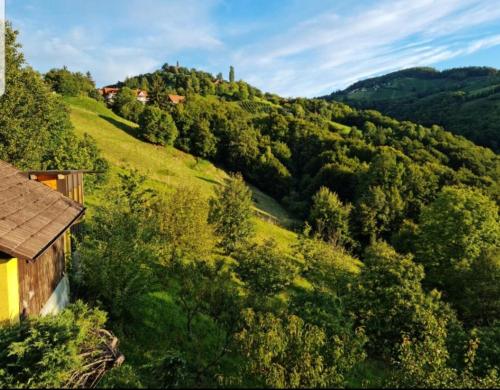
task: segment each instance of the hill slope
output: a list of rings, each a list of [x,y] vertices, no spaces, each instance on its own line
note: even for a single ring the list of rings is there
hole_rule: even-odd
[[[137,169],[149,178],[149,185],[158,190],[165,191],[183,185],[195,187],[208,197],[212,195],[215,186],[219,185],[227,175],[223,170],[219,169],[205,160],[199,159],[171,147],[162,147],[142,142],[133,136],[137,125],[116,115],[103,104],[89,98],[81,97],[76,98],[66,97],[66,102],[71,106],[71,119],[78,135],[88,133],[95,139],[105,158],[110,162],[113,173],[125,167]],[[255,188],[251,186],[255,204],[257,232],[257,240],[261,241],[272,236],[283,247],[294,242],[297,235],[284,227],[292,227],[296,222],[281,205],[272,198]],[[88,201],[90,205],[94,204],[99,201],[96,197],[89,196]]]
[[[492,68],[481,68],[472,67],[438,71],[432,68],[412,68],[357,82],[343,91],[332,93],[326,99],[341,101],[357,107],[375,109],[401,120],[411,120],[427,125],[438,124],[443,126],[448,130],[466,137],[478,144],[489,147],[498,152],[500,148],[500,71]]]

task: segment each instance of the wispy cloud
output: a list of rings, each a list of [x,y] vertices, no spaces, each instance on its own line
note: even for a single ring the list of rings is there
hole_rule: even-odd
[[[210,0],[201,2],[193,0],[174,0],[166,2],[155,0],[132,0],[117,2],[113,14],[109,14],[109,4],[92,0],[77,24],[66,29],[60,25],[53,28],[44,19],[18,17],[13,19],[15,26],[20,29],[22,42],[29,61],[42,71],[65,65],[74,70],[91,71],[98,84],[106,84],[121,80],[126,77],[154,70],[181,52],[192,50],[207,52],[220,49],[224,44],[217,38],[210,12],[218,2]]]
[[[42,71],[57,66],[67,65],[73,69],[92,72],[99,84],[110,83],[130,75],[149,71],[180,58],[183,65],[200,67],[215,73],[232,65],[236,66],[238,76],[263,89],[289,96],[317,96],[345,86],[360,79],[407,67],[431,65],[470,55],[478,51],[500,45],[500,8],[495,0],[367,0],[360,2],[313,0],[298,0],[287,2],[269,0],[235,3],[224,0],[90,0],[68,4],[66,0],[52,0],[45,11],[36,0],[16,0],[18,10],[12,18],[22,33],[22,40],[29,61]],[[16,8],[13,0],[7,0],[12,7]]]
[[[500,44],[496,37],[489,37],[487,32],[471,41],[462,42],[463,34],[492,22],[500,20],[500,7],[492,1],[466,0],[443,0],[438,2],[430,0],[390,1],[377,2],[356,15],[340,17],[336,14],[326,10],[323,14],[308,20],[264,43],[258,43],[241,48],[233,57],[241,72],[258,83],[263,83],[276,92],[291,95],[303,95],[312,96],[328,92],[334,88],[341,88],[359,79],[410,66],[429,65],[462,55],[469,54],[486,47]]]

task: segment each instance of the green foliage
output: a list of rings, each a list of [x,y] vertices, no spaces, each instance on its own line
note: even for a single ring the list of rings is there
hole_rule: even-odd
[[[318,234],[323,237],[326,241],[330,240],[341,245],[352,244],[353,242],[350,236],[349,227],[349,218],[351,210],[351,205],[344,206],[338,197],[336,193],[333,193],[325,187],[321,187],[312,199],[313,203],[310,212],[309,219]]]
[[[229,81],[230,83],[234,83],[235,81],[235,74],[234,67],[232,66],[230,66],[229,75]]]
[[[68,110],[59,97],[51,92],[38,73],[25,66],[24,58],[16,41],[17,33],[7,24],[6,33],[6,80],[7,88],[5,94],[0,97],[0,159],[11,163],[21,169],[101,169],[105,167],[105,162],[100,158],[95,143],[89,136],[82,141],[74,135],[73,128],[69,118]]]
[[[382,242],[377,242],[367,249],[364,258],[364,266],[359,277],[354,283],[352,294],[349,296],[351,308],[360,325],[365,327],[369,341],[368,345],[372,354],[376,353],[387,357],[392,355],[401,338],[401,334],[406,334],[413,338],[422,339],[437,322],[443,321],[446,312],[440,300],[439,294],[434,290],[429,296],[423,290],[421,284],[424,277],[423,267],[414,263],[411,257],[397,254],[390,246]]]
[[[104,325],[106,321],[105,313],[96,309],[91,309],[80,301],[69,307],[57,316],[50,316],[28,320],[12,327],[0,327],[0,388],[61,388],[66,387],[73,373],[81,369],[85,362],[84,353],[93,353],[101,342],[98,332]]]
[[[318,385],[322,383],[339,386],[363,371],[362,366],[381,365],[381,378],[390,369],[398,373],[401,383],[417,383],[428,374],[428,384],[470,384],[498,363],[494,356],[497,283],[495,242],[483,245],[461,275],[461,292],[452,302],[465,324],[461,324],[436,292],[425,293],[420,283],[435,287],[424,276],[423,267],[412,262],[412,252],[429,270],[417,244],[426,225],[423,216],[444,186],[469,186],[481,201],[481,193],[499,201],[499,160],[494,154],[435,126],[427,127],[386,117],[375,111],[356,110],[342,104],[315,99],[286,99],[261,92],[242,81],[229,83],[204,72],[165,64],[160,71],[127,79],[122,86],[147,88],[157,113],[169,112],[179,133],[174,146],[242,174],[253,185],[282,200],[303,219],[308,218],[311,204],[316,207],[313,225],[327,220],[335,234],[342,230],[345,244],[358,256],[372,242],[363,259],[364,265],[341,247],[307,231],[293,248],[265,242],[263,232],[275,237],[278,227],[266,222],[269,199],[253,186],[255,206],[262,210],[254,216],[251,195],[241,178],[233,178],[223,186],[216,184],[226,176],[209,163],[176,150],[139,142],[96,115],[115,121],[130,134],[136,134],[135,126],[99,106],[76,107],[74,117],[80,128],[91,127],[114,163],[126,161],[148,171],[150,185],[170,191],[168,197],[143,195],[130,177],[122,185],[116,207],[110,198],[105,213],[99,207],[91,224],[97,224],[88,246],[101,263],[110,264],[109,257],[116,258],[116,276],[95,277],[109,292],[87,278],[77,292],[89,291],[89,299],[108,308],[115,299],[118,305],[111,315],[115,325],[122,325],[133,370],[116,373],[116,384],[138,384],[148,387],[173,386],[209,386]],[[474,337],[471,325],[478,325],[489,348],[478,347],[472,376],[461,375],[464,341]],[[250,306],[255,311],[265,308],[273,313],[253,315],[255,319],[241,318],[240,308]],[[179,105],[166,104],[166,93],[186,94],[187,99]],[[404,336],[416,349],[402,358],[398,349]],[[480,231],[492,222],[481,213],[472,219]],[[257,222],[259,246],[247,245],[253,229],[251,219]],[[107,268],[95,260],[86,272],[107,274]],[[212,231],[217,235],[226,256],[217,261],[222,252],[214,248]],[[404,255],[400,255],[386,245],[378,243],[380,239],[390,240]],[[366,329],[370,359],[362,364],[366,338],[362,329]],[[205,200],[216,185],[218,190],[208,209]],[[422,357],[423,367],[411,368],[428,347],[429,355]],[[429,254],[436,253],[437,241],[429,243]],[[158,143],[156,126],[149,141]],[[443,290],[443,299],[450,301],[451,294]],[[388,368],[389,357],[399,362]],[[429,367],[434,359],[440,368]],[[398,371],[405,360],[404,374]],[[279,217],[281,223],[295,222]],[[461,224],[460,218],[448,225]],[[203,195],[192,189],[203,188]]]
[[[500,366],[500,321],[497,320],[490,325],[474,329],[471,333],[472,337],[478,340],[478,346],[475,357],[474,373],[481,375],[485,375],[490,370],[494,368],[498,369]]]
[[[474,374],[478,343],[478,339],[471,339],[464,357],[465,366],[461,371],[448,366],[449,357],[445,343],[446,331],[443,326],[437,326],[420,341],[405,336],[399,350],[399,356],[396,362],[396,369],[387,385],[391,387],[402,388],[495,388],[500,385],[500,378],[496,370],[490,370],[483,376]]]
[[[206,121],[200,120],[191,127],[191,147],[189,150],[194,154],[201,157],[205,158],[209,158],[215,156],[217,149],[217,139],[210,130],[209,123]]]
[[[380,237],[384,237],[390,232],[397,231],[403,218],[405,207],[405,202],[402,196],[403,185],[404,165],[400,160],[402,156],[389,149],[382,149],[380,153],[373,159],[369,168],[362,177],[360,188],[361,195],[358,202],[357,208],[359,229],[362,235],[368,237],[371,242]]]
[[[489,325],[500,320],[500,249],[497,247],[484,250],[476,260],[472,262],[470,270],[461,273],[461,280],[458,281],[463,288],[458,295],[452,298],[461,317],[466,324],[483,325]]]
[[[449,300],[456,305],[459,310],[459,314],[463,314],[470,319],[484,320],[498,309],[495,296],[477,294],[495,287],[489,287],[490,283],[495,281],[498,276],[498,262],[484,252],[498,247],[500,240],[500,225],[498,217],[498,208],[494,202],[477,190],[454,187],[445,187],[433,203],[424,210],[421,217],[420,232],[416,245],[417,258],[426,268],[428,283],[445,291]],[[471,295],[483,301],[479,307],[468,307],[471,303]],[[483,316],[480,310],[490,308]]]
[[[288,256],[282,253],[277,247],[274,241],[269,240],[262,245],[253,245],[240,250],[233,255],[238,263],[236,267],[236,271],[238,275],[248,286],[250,292],[256,294],[267,296],[278,293],[291,284],[298,273],[298,268]]]
[[[76,96],[83,95],[93,97],[90,95],[94,94],[96,88],[91,76],[90,73],[84,74],[77,72],[74,73],[69,71],[65,66],[61,69],[52,69],[44,75],[44,79],[53,91],[65,96]]]
[[[302,274],[310,280],[316,287],[332,289],[340,294],[346,292],[347,286],[353,279],[356,274],[359,273],[361,262],[350,255],[341,247],[327,243],[316,236],[311,236],[310,232],[310,228],[306,227],[304,234],[300,235],[298,243],[294,247],[294,254],[297,259],[303,263],[303,269]]]
[[[116,113],[121,116],[133,122],[138,123],[141,114],[144,109],[144,104],[137,100],[136,92],[128,87],[123,87],[125,88],[121,88],[114,98],[113,103],[113,108]]]
[[[136,173],[132,172],[123,174],[119,186],[108,186],[107,191],[114,194],[108,203],[97,208],[91,221],[86,224],[84,233],[79,250],[78,260],[73,276],[73,289],[78,296],[83,297],[92,302],[101,304],[110,315],[111,319],[116,322],[125,321],[127,315],[132,309],[131,303],[141,295],[152,288],[152,265],[157,260],[151,244],[153,236],[151,231],[152,227],[149,222],[153,216],[149,191],[142,188],[143,179]]]
[[[352,356],[340,339],[336,338],[329,338],[321,328],[306,323],[300,318],[294,315],[281,319],[270,313],[256,313],[251,310],[246,310],[243,315],[244,327],[236,336],[240,348],[246,359],[245,374],[255,379],[257,386],[265,386],[273,388],[287,388],[340,387],[345,385],[345,375],[357,361],[358,355]]]
[[[175,123],[174,123],[170,114],[155,106],[147,106],[139,117],[139,123],[141,135],[142,138],[151,143],[161,145],[172,145],[177,137],[178,133]]]
[[[212,252],[215,241],[212,226],[208,224],[208,204],[201,192],[191,187],[183,186],[174,191],[171,195],[160,199],[154,204],[154,213],[157,221],[156,224],[158,247],[162,254],[162,261],[168,262],[181,259],[187,259],[196,260],[203,257]]]
[[[332,94],[327,98],[345,102],[351,105],[362,108],[374,108],[386,114],[402,120],[411,120],[428,126],[438,122],[454,133],[467,137],[476,143],[489,147],[498,152],[500,145],[500,133],[498,125],[498,98],[500,78],[500,72],[494,68],[476,67],[468,67],[440,71],[430,68],[412,68],[365,80],[356,83],[344,90]]]
[[[233,251],[240,245],[244,244],[254,233],[254,227],[250,217],[253,215],[251,192],[244,182],[240,174],[236,174],[225,180],[225,186],[217,187],[215,197],[210,200],[210,206],[209,221],[214,227],[215,232],[220,238],[220,244],[229,254]]]
[[[149,103],[160,108],[166,108],[166,85],[164,80],[159,74],[155,73],[152,77],[149,83],[148,92]]]

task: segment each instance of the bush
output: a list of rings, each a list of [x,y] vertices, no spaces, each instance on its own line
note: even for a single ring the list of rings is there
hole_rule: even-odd
[[[106,313],[96,309],[90,309],[80,301],[70,306],[59,315],[32,319],[23,322],[16,326],[0,328],[0,388],[62,388],[67,386],[73,374],[77,371],[81,370],[86,362],[84,352],[93,353],[102,341],[97,330],[102,328],[106,321]]]
[[[322,329],[314,325],[307,324],[300,318],[294,315],[281,319],[270,313],[256,313],[249,309],[243,313],[244,327],[236,336],[241,352],[246,359],[244,377],[253,378],[256,382],[251,387],[292,388],[337,387],[345,387],[345,376],[358,361],[363,357],[349,350],[340,339],[328,337]]]
[[[298,267],[294,264],[293,259],[280,251],[277,247],[274,241],[269,240],[262,245],[252,245],[235,253],[234,256],[238,263],[236,270],[240,278],[247,283],[250,291],[257,294],[271,295],[283,290],[291,284],[298,273]]]

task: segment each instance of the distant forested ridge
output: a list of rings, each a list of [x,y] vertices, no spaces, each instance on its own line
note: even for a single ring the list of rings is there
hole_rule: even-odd
[[[152,117],[151,110],[158,109],[172,119],[175,129],[168,127],[155,143],[162,144],[169,143],[191,154],[208,159],[223,166],[231,171],[240,172],[251,182],[280,200],[299,215],[307,217],[313,196],[323,186],[338,194],[342,201],[351,203],[356,207],[376,187],[382,187],[386,196],[388,189],[394,187],[401,198],[401,207],[392,208],[393,220],[387,226],[368,228],[365,219],[363,224],[366,233],[358,232],[362,237],[394,232],[405,218],[417,219],[422,206],[433,200],[440,188],[446,185],[462,184],[480,188],[493,199],[499,199],[497,184],[499,160],[496,154],[461,137],[457,137],[438,126],[428,127],[408,121],[399,121],[372,110],[356,109],[342,103],[320,99],[287,99],[276,95],[264,93],[242,81],[231,82],[204,72],[166,64],[156,72],[129,78],[119,85],[132,88],[146,88],[151,99],[139,118]],[[170,93],[186,95],[185,103],[176,105],[163,98]],[[142,123],[138,136],[147,140],[151,135],[147,123]],[[113,108],[127,117],[127,103],[120,100],[120,105]]]
[[[478,144],[489,147],[497,152],[500,150],[500,70],[487,67],[465,67],[441,71],[431,68],[411,68],[357,82],[344,90],[335,92],[324,97],[328,100],[341,101],[358,108],[375,109],[385,114],[401,120],[411,120],[426,125],[437,124],[456,134],[464,136]]]

